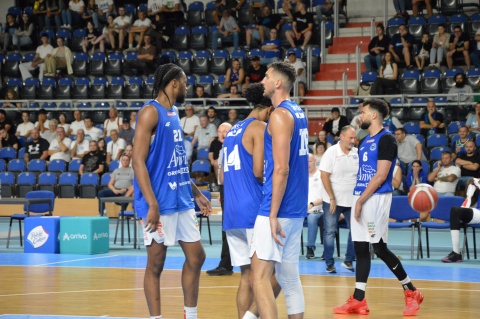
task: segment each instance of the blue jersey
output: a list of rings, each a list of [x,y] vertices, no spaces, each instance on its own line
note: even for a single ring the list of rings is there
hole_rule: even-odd
[[[244,147],[242,141],[243,136],[249,124],[256,120],[255,118],[249,118],[239,122],[229,130],[224,142],[223,147],[224,161],[223,159],[224,182],[224,204],[223,229],[248,228],[253,228],[258,211],[262,198],[262,185],[254,175],[253,168],[253,157]]]
[[[277,108],[285,108],[292,114],[294,121],[294,129],[290,144],[289,172],[286,189],[279,209],[277,217],[282,218],[304,218],[308,210],[308,185],[309,181],[308,164],[308,156],[309,152],[308,141],[308,125],[304,114],[300,107],[293,102],[285,100]],[[272,180],[274,164],[272,149],[272,138],[268,132],[268,123],[265,131],[264,152],[264,173],[263,200],[258,214],[264,216],[269,216],[272,198]]]
[[[192,191],[187,156],[185,149],[182,130],[179,119],[176,107],[171,110],[167,110],[155,100],[150,100],[145,105],[152,105],[157,109],[158,115],[158,120],[155,133],[151,138],[149,151],[146,161],[146,166],[151,182],[151,186],[158,203],[160,213],[165,215],[180,211],[194,208]],[[134,203],[137,216],[141,218],[146,218],[149,207],[141,190],[135,175],[134,182]]]
[[[384,119],[383,123],[383,127],[387,130],[391,131],[389,132],[394,132],[396,128],[393,123],[392,116],[387,117],[389,118]]]
[[[395,141],[395,139],[390,132],[383,129],[379,133],[372,137],[368,135],[365,137],[359,147],[359,168],[357,176],[357,182],[354,191],[354,195],[361,195],[365,190],[370,181],[376,173],[378,160],[388,160],[392,162],[391,166],[386,179],[383,183],[374,193],[377,194],[393,192],[392,180],[397,154],[397,147]]]

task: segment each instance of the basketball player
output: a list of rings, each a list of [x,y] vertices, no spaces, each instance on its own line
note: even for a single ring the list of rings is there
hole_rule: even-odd
[[[270,281],[275,269],[275,276],[284,293],[286,299],[288,318],[303,318],[304,308],[304,297],[298,269],[300,236],[308,209],[308,128],[305,115],[299,106],[290,100],[289,93],[296,79],[295,70],[291,64],[283,62],[275,62],[269,65],[265,77],[262,82],[265,88],[264,96],[270,98],[275,109],[270,116],[264,135],[264,176],[263,197],[260,209],[255,222],[250,252],[252,269],[251,280],[255,297],[255,301],[262,319],[269,319],[278,317],[274,294]]]
[[[345,314],[353,313],[362,314],[368,314],[369,310],[365,297],[366,284],[369,275],[371,262],[369,248],[371,242],[375,253],[389,268],[403,285],[406,305],[403,312],[405,316],[415,315],[419,310],[419,306],[425,297],[414,287],[397,256],[390,251],[387,246],[388,224],[389,214],[392,198],[392,178],[397,152],[395,139],[390,132],[385,130],[382,125],[383,120],[388,114],[388,106],[383,100],[371,99],[364,102],[364,108],[361,114],[361,128],[367,130],[368,134],[361,142],[359,148],[359,167],[354,194],[353,204],[354,212],[351,219],[351,232],[357,259],[356,268],[356,281],[354,294],[349,297],[346,304],[334,308],[334,313]]]
[[[241,270],[240,283],[237,294],[237,302],[238,318],[248,319],[257,318],[258,312],[253,301],[253,293],[249,281],[251,271],[249,253],[249,247],[255,221],[262,198],[264,154],[264,136],[266,124],[272,107],[270,99],[263,97],[264,88],[261,83],[254,83],[247,88],[244,94],[249,102],[256,97],[260,97],[260,103],[254,104],[254,108],[246,119],[237,123],[228,133],[223,144],[223,170],[220,179],[223,174],[225,204],[223,228],[226,233],[229,247],[232,266],[239,266]],[[272,281],[276,295],[279,291],[279,287],[273,276]]]
[[[135,190],[135,210],[143,222],[144,228],[143,232],[148,258],[144,280],[144,290],[151,318],[161,318],[160,279],[166,256],[167,248],[178,242],[186,256],[182,271],[182,284],[184,296],[184,318],[196,319],[200,271],[205,259],[205,253],[202,245],[192,199],[195,199],[203,214],[207,216],[211,213],[211,204],[191,182],[182,131],[175,102],[183,103],[186,92],[186,77],[182,69],[173,64],[164,64],[155,71],[154,90],[157,95],[156,99],[146,102],[137,115],[137,120],[133,153],[133,165],[135,172],[134,186]]]

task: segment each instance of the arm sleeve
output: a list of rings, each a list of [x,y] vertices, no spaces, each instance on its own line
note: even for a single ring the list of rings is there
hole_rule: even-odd
[[[378,160],[387,160],[393,162],[393,161],[397,155],[397,145],[395,142],[395,138],[390,134],[386,134],[380,138],[378,148]]]

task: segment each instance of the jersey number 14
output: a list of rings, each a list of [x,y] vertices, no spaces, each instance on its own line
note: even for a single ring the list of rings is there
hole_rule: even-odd
[[[233,151],[229,153],[226,147],[224,149],[225,158],[224,159],[224,172],[228,172],[230,167],[234,166],[234,170],[240,170],[241,168],[241,163],[239,154],[238,145],[235,145]]]

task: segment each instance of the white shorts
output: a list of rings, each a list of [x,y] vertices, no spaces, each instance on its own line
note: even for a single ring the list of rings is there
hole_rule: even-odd
[[[384,194],[373,194],[363,205],[361,215],[360,222],[356,222],[354,210],[359,196],[354,196],[352,207],[351,222],[351,233],[353,241],[363,242],[378,243],[382,239],[384,243],[387,243],[388,237],[388,228],[389,216],[392,199],[392,193],[386,193]]]
[[[162,243],[166,246],[173,246],[177,241],[190,242],[196,242],[201,240],[196,214],[193,209],[177,212],[172,214],[164,215],[161,214],[159,224],[156,232],[147,232],[143,226],[144,245],[147,246],[151,245],[154,239],[158,244]],[[142,221],[142,227],[145,221],[146,223],[146,217]]]
[[[226,234],[229,248],[232,266],[238,266],[250,265],[251,261],[250,257],[250,245],[252,238],[253,232],[253,228],[241,228],[237,229],[230,229],[226,230]]]
[[[279,235],[278,236],[283,245],[283,246],[276,244],[272,236],[270,226],[269,217],[260,215],[256,217],[250,250],[250,257],[252,257],[255,252],[259,259],[278,262],[297,263],[299,262],[299,258],[301,234],[303,227],[304,218],[278,218],[278,220],[286,237],[284,238]]]

